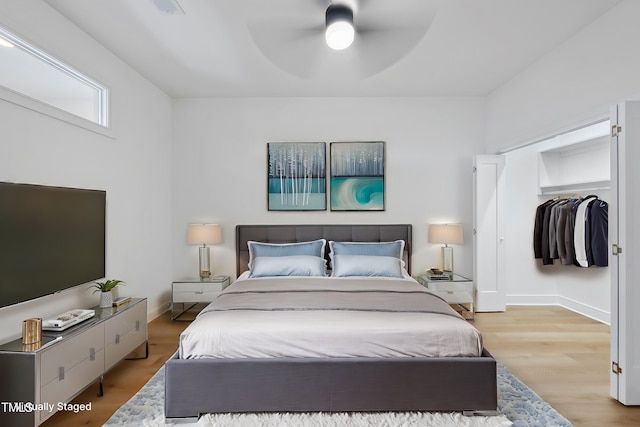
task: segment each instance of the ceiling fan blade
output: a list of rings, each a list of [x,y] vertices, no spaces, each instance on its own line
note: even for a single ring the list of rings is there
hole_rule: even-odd
[[[261,26],[250,29],[251,35],[255,44],[263,56],[279,68],[299,77],[307,79],[313,76],[319,52],[326,46],[324,42],[323,27],[298,27],[294,29],[288,28],[275,29],[271,27]]]

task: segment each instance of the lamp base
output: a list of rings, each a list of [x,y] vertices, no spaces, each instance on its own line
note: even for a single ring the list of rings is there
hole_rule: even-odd
[[[199,273],[201,280],[205,280],[211,277],[210,264],[210,254],[209,247],[205,245],[199,248]]]
[[[442,270],[446,273],[453,273],[453,248],[451,247],[445,246],[443,247],[442,248],[442,263],[443,267]]]

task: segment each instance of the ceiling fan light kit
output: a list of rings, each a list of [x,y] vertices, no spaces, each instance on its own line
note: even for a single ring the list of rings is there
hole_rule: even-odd
[[[326,11],[326,27],[325,38],[328,46],[335,50],[341,50],[350,46],[354,40],[355,30],[353,26],[353,12],[349,7],[342,5],[330,5]]]

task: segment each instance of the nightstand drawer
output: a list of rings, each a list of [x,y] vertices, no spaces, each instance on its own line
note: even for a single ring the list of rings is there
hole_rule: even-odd
[[[174,292],[190,292],[194,293],[213,292],[220,292],[225,288],[222,286],[226,284],[226,282],[220,282],[216,283],[212,282],[174,282],[173,285]]]
[[[223,276],[223,277],[214,281],[173,282],[172,289],[172,303],[179,303],[212,302],[230,283],[229,276]]]
[[[212,302],[222,291],[203,290],[191,291],[181,291],[174,290],[173,297],[173,303],[206,302]]]
[[[473,292],[449,291],[430,291],[434,294],[444,299],[448,304],[453,304],[473,303]]]
[[[444,293],[453,292],[467,292],[472,295],[473,289],[473,282],[469,281],[465,282],[461,282],[441,281],[442,282],[434,281],[429,281],[427,287],[431,290],[435,292],[446,292]]]

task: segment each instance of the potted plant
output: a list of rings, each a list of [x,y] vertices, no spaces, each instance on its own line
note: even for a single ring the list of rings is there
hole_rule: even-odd
[[[124,283],[122,280],[110,279],[103,282],[97,282],[91,287],[95,288],[93,293],[100,292],[100,307],[103,308],[111,307],[113,302],[112,290],[120,284]]]

